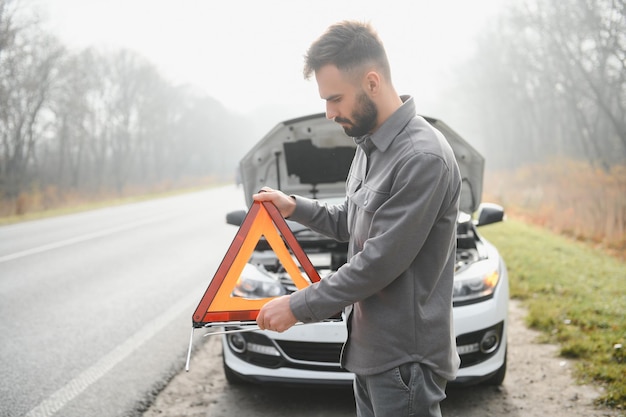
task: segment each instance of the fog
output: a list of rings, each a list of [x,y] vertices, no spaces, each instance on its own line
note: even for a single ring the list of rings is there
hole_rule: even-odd
[[[419,113],[444,120],[485,155],[488,169],[513,168],[559,158],[582,160],[605,171],[626,160],[625,5],[607,0],[560,2],[556,0],[401,1],[246,1],[224,2],[189,0],[175,4],[159,0],[0,0],[0,133],[2,137],[0,180],[2,198],[16,202],[19,196],[34,190],[52,203],[62,194],[112,192],[118,193],[210,177],[232,181],[240,156],[279,121],[325,110],[315,82],[302,77],[303,55],[310,44],[331,24],[347,18],[371,22],[383,39],[391,62],[393,81],[399,93],[414,95]]]
[[[441,99],[442,91],[452,64],[468,57],[475,48],[475,37],[489,20],[497,15],[510,0],[480,0],[469,2],[461,0],[427,1],[387,1],[383,3],[377,0],[304,2],[284,0],[262,1],[249,0],[224,2],[189,0],[175,4],[161,0],[108,1],[88,0],[38,0],[52,32],[57,34],[66,44],[76,47],[100,46],[110,48],[128,48],[146,57],[169,79],[176,83],[189,83],[199,88],[231,110],[248,114],[267,108],[288,117],[319,111],[322,107],[314,82],[304,82],[302,75],[303,55],[310,44],[331,24],[344,19],[354,19],[371,22],[385,43],[392,66],[395,84],[400,92],[415,95],[424,111]]]

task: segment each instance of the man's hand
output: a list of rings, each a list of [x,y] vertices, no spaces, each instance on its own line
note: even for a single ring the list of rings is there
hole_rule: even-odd
[[[263,187],[258,193],[253,195],[253,199],[256,201],[271,201],[277,208],[283,217],[287,218],[294,212],[296,205],[295,199],[289,196],[278,190],[275,190],[269,187]]]
[[[256,321],[260,329],[282,332],[292,327],[297,321],[291,310],[289,303],[289,296],[285,295],[270,301],[263,306],[260,311]]]

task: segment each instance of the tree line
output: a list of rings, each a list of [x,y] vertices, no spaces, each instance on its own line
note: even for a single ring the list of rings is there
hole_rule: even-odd
[[[217,101],[189,86],[173,84],[160,75],[155,66],[139,54],[129,50],[103,51],[91,48],[80,51],[71,51],[52,35],[44,31],[40,22],[13,0],[0,0],[0,200],[16,202],[25,193],[61,194],[66,193],[90,194],[121,193],[128,187],[143,189],[165,182],[174,183],[190,178],[233,178],[243,142],[251,140],[243,124]]]
[[[0,0],[0,201],[18,201],[20,194],[44,192],[48,194],[122,192],[129,187],[146,188],[161,183],[213,176],[231,179],[241,153],[258,138],[251,128],[209,96],[189,86],[175,85],[162,77],[152,63],[133,51],[70,50],[18,7],[15,0]],[[624,0],[521,0],[483,30],[470,59],[457,69],[450,94],[469,125],[479,136],[489,169],[514,169],[530,164],[562,158],[584,161],[612,175],[612,167],[626,164],[626,8]]]
[[[470,115],[477,131],[481,131],[489,165],[494,168],[515,168],[531,163],[544,162],[560,158],[580,160],[607,171],[615,164],[626,165],[626,8],[624,0],[526,0],[511,7],[480,35],[474,55],[457,72],[459,83],[456,90],[464,97],[462,110]]]
[[[519,0],[480,34],[474,55],[457,70],[458,85],[454,92],[460,111],[480,140],[488,169],[484,188],[486,196],[504,205],[509,214],[581,240],[600,244],[624,259],[626,252],[626,9],[624,0]]]

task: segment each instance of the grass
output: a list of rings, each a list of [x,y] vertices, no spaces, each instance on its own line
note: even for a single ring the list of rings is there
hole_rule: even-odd
[[[605,388],[597,403],[618,409],[626,409],[626,262],[588,245],[515,220],[508,220],[503,223],[482,227],[479,232],[498,247],[507,264],[512,298],[520,299],[528,309],[527,325],[541,331],[545,342],[558,343],[563,357],[576,359],[576,376],[580,382],[598,384]]]
[[[484,190],[489,190],[489,194],[484,201],[491,201],[503,205],[509,214],[514,214],[517,219],[523,218],[526,222],[536,224],[560,234],[601,246],[626,261],[626,165],[618,165],[602,170],[580,161],[566,160],[555,160],[548,163],[526,165],[516,170],[486,171]]]
[[[162,198],[201,190],[211,188],[225,184],[225,182],[210,180],[199,181],[197,184],[186,184],[180,187],[162,187],[162,189],[130,192],[123,196],[107,195],[103,195],[98,197],[90,196],[81,197],[76,195],[71,198],[63,198],[58,201],[49,208],[43,209],[39,205],[33,204],[31,209],[25,210],[23,214],[15,215],[4,215],[0,214],[0,226],[21,222],[64,215],[119,205],[144,201],[157,198]],[[3,207],[0,213],[14,211]],[[29,199],[36,200],[36,197],[30,196]],[[11,205],[5,202],[4,207]],[[0,207],[4,205],[0,202]]]

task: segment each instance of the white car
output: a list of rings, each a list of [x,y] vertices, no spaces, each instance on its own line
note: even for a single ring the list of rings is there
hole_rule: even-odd
[[[455,384],[486,383],[498,385],[504,380],[507,364],[507,317],[509,292],[506,266],[496,248],[478,234],[476,227],[503,220],[504,213],[502,207],[492,204],[481,204],[484,158],[441,120],[426,118],[432,125],[443,133],[453,149],[463,177],[463,183],[457,232],[457,259],[453,303],[457,349],[461,359],[461,365]],[[353,140],[345,135],[340,125],[326,119],[324,114],[316,114],[280,123],[255,145],[241,160],[238,173],[248,205],[252,205],[252,194],[265,185],[281,190],[288,194],[297,194],[331,202],[342,201],[345,195],[345,182],[355,146]],[[340,351],[347,335],[345,323],[339,320],[296,326],[285,332],[258,331],[234,333],[223,336],[223,358],[225,375],[230,383],[252,382],[263,383],[324,385],[351,384],[354,376],[339,366]],[[295,290],[295,286],[268,244],[261,240],[238,280],[233,296],[257,298],[286,294]],[[338,242],[318,234],[297,223],[287,221],[296,238],[322,277],[346,262],[347,244]],[[227,214],[227,223],[239,225],[247,211],[242,210]]]

